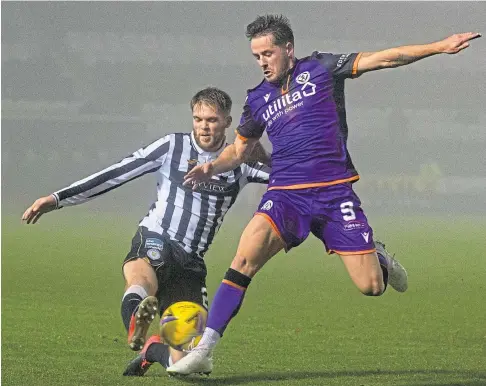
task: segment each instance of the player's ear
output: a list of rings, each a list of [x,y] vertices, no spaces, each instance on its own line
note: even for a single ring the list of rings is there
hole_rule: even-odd
[[[225,129],[226,128],[230,127],[232,122],[232,118],[231,116],[227,116],[226,119],[226,125]]]
[[[291,42],[287,42],[285,48],[286,48],[286,52],[288,56],[292,58],[294,55],[294,46]]]

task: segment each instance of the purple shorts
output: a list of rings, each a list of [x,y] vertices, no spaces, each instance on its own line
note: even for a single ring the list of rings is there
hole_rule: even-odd
[[[322,187],[318,187],[293,190],[270,190],[264,194],[256,214],[262,215],[269,220],[274,228],[287,245],[286,251],[302,243],[311,232],[324,243],[328,253],[349,254],[355,254],[370,253],[376,251],[373,239],[373,232],[361,207],[361,202],[349,183],[345,183]]]

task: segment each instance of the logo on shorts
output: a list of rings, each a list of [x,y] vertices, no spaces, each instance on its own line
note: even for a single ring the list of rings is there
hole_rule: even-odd
[[[267,210],[267,211],[271,209],[273,206],[273,201],[269,200],[267,201],[262,205],[261,210]]]
[[[153,249],[161,251],[163,250],[164,244],[162,240],[155,238],[147,238],[145,242],[145,248],[149,249]]]
[[[303,72],[297,76],[296,81],[299,84],[305,84],[309,81],[310,77],[310,73],[308,71],[304,71],[306,72]]]
[[[156,260],[160,259],[160,251],[156,249],[151,249],[147,250],[147,256],[152,260]]]
[[[366,228],[366,223],[359,221],[348,221],[344,226],[344,230],[346,231],[350,231],[364,229]]]
[[[366,243],[370,242],[369,241],[369,232],[362,232],[361,234],[363,237]]]

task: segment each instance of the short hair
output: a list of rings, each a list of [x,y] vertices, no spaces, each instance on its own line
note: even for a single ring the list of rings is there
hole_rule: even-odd
[[[226,115],[230,115],[232,106],[232,101],[230,96],[225,92],[217,88],[213,87],[208,87],[201,90],[194,95],[190,102],[191,112],[195,106],[204,103],[218,110]]]
[[[267,35],[272,34],[275,45],[284,45],[288,42],[294,43],[294,35],[288,18],[282,15],[265,15],[263,16],[259,16],[251,23],[246,27],[246,37],[250,39]]]

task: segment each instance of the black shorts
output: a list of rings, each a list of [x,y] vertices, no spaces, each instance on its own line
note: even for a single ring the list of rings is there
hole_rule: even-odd
[[[160,309],[160,315],[172,304],[179,301],[190,301],[199,304],[208,309],[208,299],[206,285],[206,280],[207,272],[204,260],[195,254],[186,252],[178,243],[158,233],[148,231],[147,227],[140,227],[132,240],[132,246],[123,263],[140,258],[148,262],[155,270],[158,282],[158,290],[156,296],[158,298]]]

